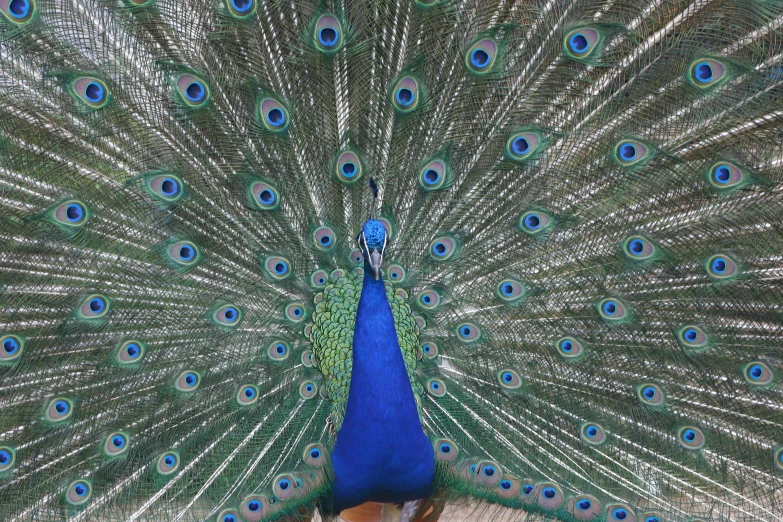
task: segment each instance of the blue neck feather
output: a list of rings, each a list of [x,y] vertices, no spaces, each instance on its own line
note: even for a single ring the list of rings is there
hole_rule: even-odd
[[[357,313],[352,350],[353,362],[348,400],[343,423],[337,437],[331,457],[335,477],[333,486],[334,510],[339,511],[368,501],[385,502],[401,502],[425,497],[430,493],[434,474],[434,452],[430,441],[423,431],[413,393],[396,334],[394,322],[382,278],[376,281],[365,263],[365,276]]]

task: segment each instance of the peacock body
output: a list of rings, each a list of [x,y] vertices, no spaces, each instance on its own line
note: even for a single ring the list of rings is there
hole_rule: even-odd
[[[467,500],[509,509],[507,519],[625,522],[783,520],[783,256],[783,2],[776,0],[545,0],[460,2],[447,0],[0,0],[0,519],[7,521],[193,521],[252,522],[330,517],[366,502],[407,503],[403,520],[436,520],[446,504]]]

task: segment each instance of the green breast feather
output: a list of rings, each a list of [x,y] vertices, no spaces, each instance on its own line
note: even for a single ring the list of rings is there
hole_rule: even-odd
[[[331,402],[331,418],[335,431],[339,431],[347,404],[352,365],[352,344],[358,304],[361,293],[364,271],[361,267],[349,272],[341,269],[333,271],[330,275],[329,284],[314,297],[315,310],[313,314],[313,324],[307,329],[313,348],[315,366],[323,373],[325,380],[325,389]],[[411,308],[405,301],[407,294],[401,289],[396,290],[391,282],[383,274],[386,293],[394,318],[397,337],[419,409],[422,386],[414,377],[417,361],[419,328],[411,312]]]

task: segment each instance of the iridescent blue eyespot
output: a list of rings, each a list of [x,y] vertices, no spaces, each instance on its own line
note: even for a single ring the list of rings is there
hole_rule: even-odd
[[[605,430],[600,424],[593,422],[583,423],[580,429],[580,437],[584,443],[592,445],[599,445],[605,442],[607,435]]]
[[[522,384],[522,381],[519,375],[515,370],[509,369],[504,369],[497,372],[498,381],[503,388],[510,390],[514,390],[520,388]]]
[[[315,467],[323,466],[327,461],[327,452],[323,445],[316,443],[315,444],[311,444],[306,447],[303,454],[303,460],[308,464]]]
[[[465,61],[468,68],[469,72],[476,74],[481,74],[489,72],[493,67],[498,51],[498,45],[492,38],[482,38],[471,45],[466,54]]]
[[[217,325],[229,328],[233,328],[241,322],[243,315],[242,310],[233,305],[228,304],[218,307],[212,314],[212,319]]]
[[[343,43],[342,28],[338,19],[334,16],[330,14],[325,14],[320,17],[315,24],[315,45],[320,51],[328,55],[332,54],[342,47]]]
[[[772,383],[774,379],[774,374],[771,369],[766,363],[759,361],[755,361],[745,366],[743,372],[744,377],[747,383],[753,386],[763,386]]]
[[[16,25],[21,25],[31,20],[36,10],[36,0],[5,0],[4,2],[0,2],[0,10],[8,21]]]
[[[405,76],[397,81],[395,88],[393,90],[393,103],[397,111],[403,113],[407,113],[412,111],[419,105],[420,91],[419,82],[411,76]]]
[[[688,426],[678,429],[678,440],[681,446],[686,449],[693,450],[701,449],[706,443],[706,439],[703,433],[699,428],[692,426]]]
[[[4,335],[0,334],[0,364],[6,363],[10,363],[17,360],[23,352],[25,339],[17,335],[9,334]]]
[[[665,397],[661,388],[654,384],[645,384],[637,388],[637,395],[642,403],[651,406],[659,406],[664,403]]]
[[[247,18],[255,12],[256,7],[255,0],[225,0],[229,11],[233,17],[242,19]]]
[[[201,377],[197,372],[188,370],[181,373],[175,382],[175,387],[179,392],[190,393],[196,391],[200,385]]]
[[[72,483],[69,487],[66,494],[66,500],[69,504],[77,506],[82,505],[89,501],[91,494],[91,485],[89,481],[82,479],[83,480],[78,480]]]
[[[14,448],[7,446],[0,446],[0,474],[11,469],[15,463],[16,454]]]
[[[447,392],[446,385],[442,380],[438,379],[429,379],[427,382],[427,388],[429,393],[434,396],[439,397],[444,396]]]

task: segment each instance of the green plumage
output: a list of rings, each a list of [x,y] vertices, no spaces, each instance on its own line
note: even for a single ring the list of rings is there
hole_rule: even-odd
[[[334,475],[329,456],[342,427],[350,389],[354,327],[365,274],[356,238],[373,210],[388,232],[382,273],[400,347],[425,433],[433,443],[437,474],[429,503],[480,501],[493,517],[599,521],[783,520],[783,189],[783,4],[778,0],[526,0],[517,2],[200,0],[0,0],[0,520],[197,521],[245,522],[305,518],[318,509],[327,516]],[[367,184],[371,177],[379,188],[377,202]]]

